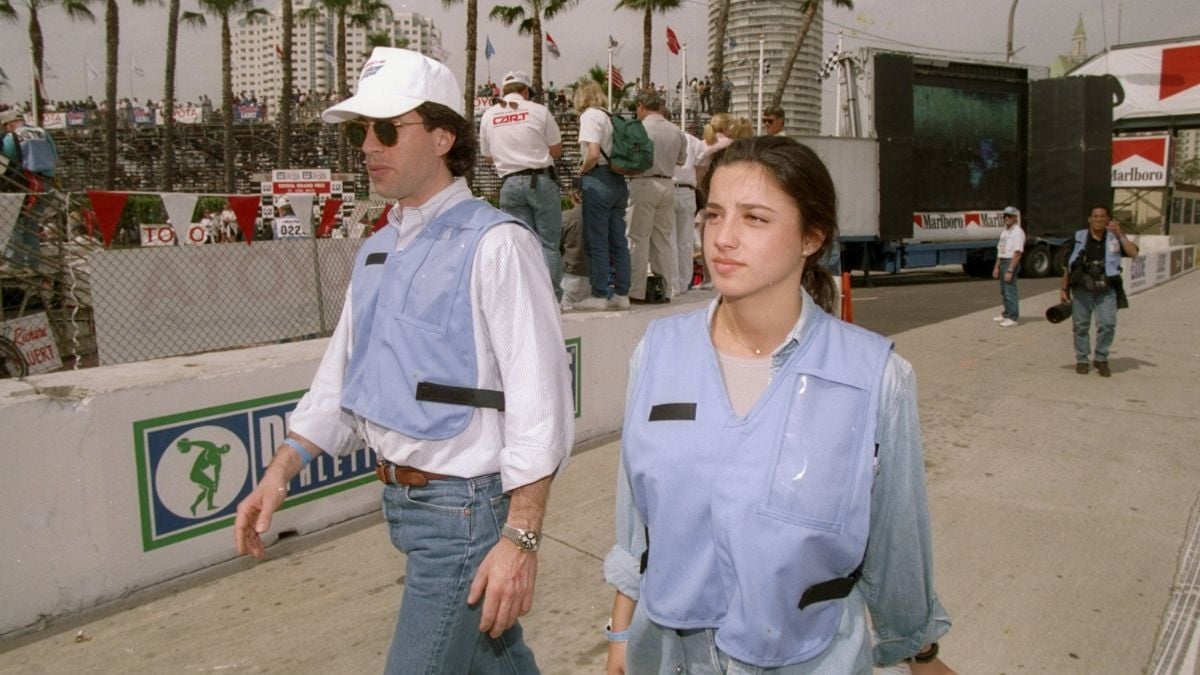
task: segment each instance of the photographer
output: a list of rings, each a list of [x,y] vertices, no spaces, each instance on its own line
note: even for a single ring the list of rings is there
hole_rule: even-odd
[[[1124,234],[1118,221],[1111,219],[1111,212],[1107,206],[1097,205],[1090,210],[1087,228],[1076,232],[1074,249],[1070,258],[1068,269],[1064,274],[1061,295],[1062,302],[1072,301],[1073,328],[1077,374],[1089,373],[1089,357],[1091,353],[1090,328],[1093,312],[1096,316],[1097,334],[1094,355],[1094,364],[1101,377],[1111,377],[1108,361],[1108,352],[1115,334],[1117,308],[1126,306],[1120,273],[1120,257],[1136,257],[1140,250]]]

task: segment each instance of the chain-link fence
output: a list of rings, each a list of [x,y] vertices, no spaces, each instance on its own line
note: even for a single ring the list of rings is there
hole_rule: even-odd
[[[43,342],[53,342],[59,359],[40,362],[32,372],[117,363],[326,336],[332,332],[342,308],[355,253],[386,206],[385,200],[369,198],[365,175],[343,176],[346,192],[356,195],[351,215],[333,237],[273,241],[270,225],[259,219],[255,225],[253,245],[247,246],[236,223],[202,223],[211,212],[225,210],[220,167],[223,156],[219,124],[177,126],[178,190],[201,194],[188,228],[202,227],[200,237],[176,236],[177,242],[153,241],[153,231],[187,231],[167,224],[167,211],[158,190],[164,129],[131,127],[118,129],[120,166],[117,190],[136,193],[126,205],[108,248],[101,245],[94,207],[84,191],[102,185],[103,131],[95,127],[54,130],[62,159],[55,186],[3,185],[0,194],[0,241],[5,247],[0,273],[4,323],[0,335],[28,337],[44,324]],[[263,179],[274,166],[276,135],[274,124],[237,124],[234,139],[238,149],[238,193],[261,196]],[[332,167],[340,130],[303,114],[292,132],[293,166]],[[572,112],[555,114],[563,136],[563,155],[557,162],[563,194],[578,183],[578,117]],[[496,204],[501,183],[493,167],[479,158],[472,176],[473,193]],[[362,167],[362,153],[352,148],[347,165]]]

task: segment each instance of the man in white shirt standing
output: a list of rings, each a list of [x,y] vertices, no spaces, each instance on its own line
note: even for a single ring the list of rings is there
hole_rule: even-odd
[[[561,300],[562,260],[560,250],[562,235],[562,204],[554,161],[560,157],[562,151],[560,130],[553,116],[545,106],[530,100],[530,78],[524,71],[508,71],[502,82],[503,102],[486,110],[482,116],[479,130],[480,148],[485,160],[494,164],[502,183],[499,198],[499,208],[530,225],[541,239],[543,253],[557,297]]]
[[[234,532],[238,552],[263,557],[262,539],[293,478],[317,453],[342,453],[354,447],[356,432],[378,457],[377,475],[384,484],[383,507],[393,543],[407,556],[403,597],[385,673],[538,672],[517,620],[531,608],[543,516],[551,479],[566,463],[573,434],[573,405],[558,313],[536,236],[524,225],[472,196],[462,177],[473,164],[476,148],[472,126],[459,112],[463,93],[450,69],[413,51],[377,47],[362,68],[356,94],[322,113],[325,122],[342,122],[347,139],[361,147],[375,191],[397,201],[384,227],[364,243],[357,256],[343,312],[309,390],[290,417],[288,434],[252,493],[238,507]]]
[[[653,89],[642,89],[637,96],[637,115],[653,145],[654,161],[651,167],[643,173],[629,178],[629,230],[631,269],[629,299],[631,304],[644,304],[646,300],[647,267],[673,285],[678,277],[678,250],[672,246],[676,224],[675,188],[672,177],[675,167],[686,163],[687,144],[682,131],[662,116],[663,104],[661,96]]]
[[[1019,296],[1017,286],[1017,277],[1019,273],[1019,265],[1025,242],[1025,235],[1019,223],[1019,212],[1014,206],[1008,206],[1002,211],[1005,230],[1001,233],[998,245],[997,261],[993,271],[993,278],[999,279],[1003,306],[1002,313],[994,318],[1003,328],[1018,325],[1019,315]]]
[[[677,258],[677,279],[673,280],[675,295],[686,293],[689,289],[693,275],[693,261],[695,242],[695,221],[697,209],[697,175],[695,161],[703,147],[703,143],[696,137],[685,132],[684,136],[686,144],[684,163],[674,169],[672,177],[675,185],[675,228],[674,239]]]

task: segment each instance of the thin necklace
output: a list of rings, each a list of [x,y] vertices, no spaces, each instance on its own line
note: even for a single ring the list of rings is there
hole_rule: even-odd
[[[742,346],[748,350],[751,351],[757,356],[761,355],[762,350],[750,346],[729,328],[723,318],[723,311],[722,313],[718,307],[717,320],[723,330]]]

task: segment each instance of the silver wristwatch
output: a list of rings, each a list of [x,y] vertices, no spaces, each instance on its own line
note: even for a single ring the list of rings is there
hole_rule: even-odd
[[[540,534],[537,530],[516,528],[505,523],[501,533],[503,537],[513,542],[521,551],[528,552],[536,552],[540,545]]]

